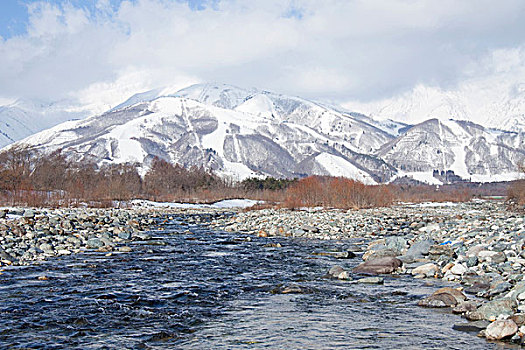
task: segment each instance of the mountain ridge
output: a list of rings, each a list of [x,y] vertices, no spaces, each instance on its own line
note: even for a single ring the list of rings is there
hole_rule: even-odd
[[[483,181],[510,179],[518,175],[511,168],[525,157],[525,138],[522,132],[505,132],[487,128],[473,122],[430,120],[412,126],[394,121],[378,121],[359,113],[300,98],[251,89],[240,89],[229,84],[195,84],[178,91],[159,89],[137,94],[105,113],[74,122],[68,122],[19,141],[45,152],[62,149],[72,158],[79,161],[93,161],[100,165],[105,163],[139,162],[145,170],[153,158],[158,157],[186,166],[202,166],[221,175],[241,179],[252,176],[296,177],[315,174],[351,177],[369,184],[389,182],[406,175],[416,178],[430,178],[433,170],[451,170],[463,177]]]

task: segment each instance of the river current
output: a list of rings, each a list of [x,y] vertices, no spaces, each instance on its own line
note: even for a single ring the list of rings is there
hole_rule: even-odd
[[[490,343],[474,334],[452,330],[452,324],[465,321],[445,310],[424,309],[417,306],[417,301],[445,284],[439,281],[416,280],[406,276],[386,276],[384,285],[355,284],[325,278],[326,271],[336,263],[347,270],[357,265],[361,259],[339,260],[319,253],[356,247],[357,241],[329,241],[298,239],[259,238],[243,234],[214,231],[204,226],[188,224],[183,215],[150,232],[152,240],[131,242],[132,253],[114,253],[110,256],[99,252],[87,252],[46,261],[39,265],[6,269],[0,277],[0,349],[338,349],[494,349],[508,347],[501,343]],[[282,247],[271,247],[279,242]]]

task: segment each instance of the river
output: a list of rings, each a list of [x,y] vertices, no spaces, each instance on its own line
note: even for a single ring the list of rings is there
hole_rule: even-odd
[[[356,241],[328,241],[297,239],[269,239],[211,230],[204,226],[188,224],[184,216],[179,216],[152,232],[153,240],[130,242],[133,252],[107,254],[92,251],[46,261],[39,265],[6,269],[0,277],[0,348],[11,349],[261,349],[497,349],[509,346],[501,343],[489,343],[473,334],[452,330],[452,324],[465,321],[447,311],[421,308],[416,305],[417,301],[445,284],[440,281],[415,280],[407,276],[386,276],[384,285],[353,284],[323,277],[330,267],[337,264],[349,269],[358,264],[360,259],[337,260],[333,257],[313,254],[334,250],[344,250],[356,245]],[[300,293],[282,293],[286,288],[295,290]],[[282,247],[270,247],[278,242]]]

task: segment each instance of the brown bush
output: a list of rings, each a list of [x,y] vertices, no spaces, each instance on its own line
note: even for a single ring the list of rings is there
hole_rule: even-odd
[[[357,181],[341,177],[327,177],[311,176],[300,180],[288,188],[283,206],[288,208],[309,207],[321,206],[325,207],[342,208],[346,209],[351,208],[367,208],[383,206],[387,206],[391,204],[393,200],[392,194],[388,186],[380,185],[365,185]]]
[[[507,198],[508,196],[508,199],[517,204],[521,205],[525,205],[525,179],[521,179],[513,182],[509,188]]]
[[[525,178],[521,178],[513,182],[509,187],[507,195],[508,200],[516,204],[525,206]],[[525,177],[525,162],[522,162],[518,167],[520,173]]]

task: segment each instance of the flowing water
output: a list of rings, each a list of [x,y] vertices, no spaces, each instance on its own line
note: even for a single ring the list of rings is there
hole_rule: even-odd
[[[312,254],[316,252],[346,249],[356,243],[349,241],[334,242],[298,239],[272,239],[251,237],[243,234],[212,231],[205,227],[187,224],[182,216],[162,226],[164,230],[152,231],[153,241],[131,242],[133,253],[107,255],[97,252],[88,252],[49,261],[37,266],[7,269],[0,277],[0,348],[15,349],[239,349],[487,349],[503,348],[510,345],[489,343],[473,334],[453,331],[452,324],[465,321],[445,311],[426,309],[416,306],[417,301],[443,284],[400,276],[386,276],[384,285],[363,285],[328,279],[323,276],[335,263],[351,269],[361,259],[337,260],[332,257]],[[280,243],[283,247],[267,247],[269,242]],[[281,294],[287,287],[299,293]]]

